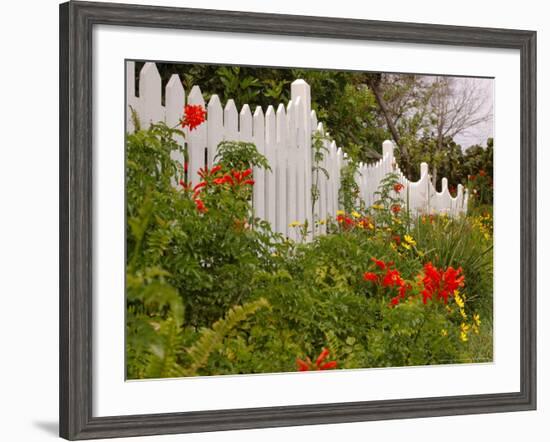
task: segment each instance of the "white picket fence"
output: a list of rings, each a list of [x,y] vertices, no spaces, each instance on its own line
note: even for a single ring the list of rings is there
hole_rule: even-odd
[[[193,87],[187,97],[179,77],[174,74],[166,85],[165,94],[165,107],[161,103],[161,79],[155,63],[146,63],[140,72],[139,81],[139,98],[134,93],[135,62],[127,62],[127,105],[136,111],[142,127],[146,127],[153,122],[164,121],[171,126],[176,126],[181,118],[185,104],[199,104],[207,108],[207,121],[194,130],[186,132],[189,160],[188,174],[192,181],[198,182],[198,169],[205,166],[212,167],[219,142],[223,140],[254,142],[259,152],[267,158],[272,171],[265,171],[259,168],[254,170],[253,208],[255,215],[269,222],[274,230],[294,239],[298,236],[297,229],[288,225],[294,221],[312,223],[312,219],[321,220],[334,216],[339,208],[338,195],[341,168],[347,161],[343,152],[329,136],[311,108],[310,86],[300,78],[291,84],[291,99],[286,107],[282,103],[276,108],[269,106],[265,113],[257,106],[253,114],[248,104],[244,104],[239,113],[233,100],[228,100],[223,109],[218,95],[213,95],[207,105],[198,86]],[[383,143],[383,158],[373,164],[361,164],[356,177],[361,192],[361,196],[368,208],[376,199],[375,193],[381,181],[387,173],[397,172],[404,187],[401,193],[413,214],[442,212],[454,215],[466,212],[468,196],[462,185],[458,186],[456,198],[450,195],[446,178],[442,178],[442,191],[437,193],[429,178],[428,165],[422,162],[420,180],[412,183],[400,171],[393,154],[394,146],[390,140]],[[319,173],[319,198],[314,208],[311,195],[312,181],[312,135],[316,130],[325,135],[323,141],[327,150],[321,166],[328,171],[328,179],[323,173]],[[127,129],[130,133],[135,130],[128,110]],[[184,161],[176,152],[173,158],[178,161]],[[318,229],[321,234],[324,228],[321,224]]]

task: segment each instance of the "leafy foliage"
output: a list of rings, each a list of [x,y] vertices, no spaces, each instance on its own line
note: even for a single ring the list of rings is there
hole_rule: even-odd
[[[251,215],[249,203],[253,184],[251,166],[268,168],[268,164],[251,143],[223,143],[220,147],[217,167],[201,171],[201,181],[194,186],[187,182],[182,166],[171,161],[171,150],[184,150],[173,139],[179,132],[161,123],[127,136],[127,266],[126,270],[127,302],[126,343],[127,375],[130,379],[222,374],[284,372],[297,370],[296,362],[330,347],[330,359],[341,368],[378,367],[492,360],[491,320],[492,308],[492,222],[487,213],[456,219],[432,216],[412,220],[406,212],[406,196],[401,193],[395,174],[389,174],[381,183],[376,204],[369,208],[364,207],[353,184],[357,166],[353,159],[341,174],[345,191],[341,196],[342,210],[335,219],[317,220],[326,224],[328,233],[307,243],[294,242],[273,232],[269,224]],[[430,261],[437,269],[460,268],[465,280],[458,296],[450,295],[448,305],[440,301],[424,303],[419,279]],[[407,288],[406,299],[394,301],[398,288],[366,280],[364,274],[377,271],[372,258],[391,264]],[[173,184],[174,174],[183,181],[176,189]]]

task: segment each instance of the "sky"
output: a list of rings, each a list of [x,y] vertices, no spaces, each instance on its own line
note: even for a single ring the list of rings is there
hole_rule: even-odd
[[[486,146],[487,138],[494,137],[494,79],[477,78],[475,79],[470,78],[466,79],[459,79],[458,82],[471,81],[475,82],[483,96],[485,104],[480,111],[480,114],[488,111],[492,114],[488,121],[479,124],[473,127],[465,133],[458,134],[455,138],[455,142],[461,145],[463,149],[478,144]]]

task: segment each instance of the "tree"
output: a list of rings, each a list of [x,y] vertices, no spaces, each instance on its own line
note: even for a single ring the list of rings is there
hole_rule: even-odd
[[[479,82],[472,79],[463,79],[455,77],[437,77],[433,83],[431,90],[429,103],[432,134],[436,142],[435,160],[432,164],[432,179],[435,186],[438,175],[438,169],[445,154],[445,139],[454,139],[457,135],[465,133],[472,128],[492,118],[492,106],[487,106],[487,94],[482,88]]]

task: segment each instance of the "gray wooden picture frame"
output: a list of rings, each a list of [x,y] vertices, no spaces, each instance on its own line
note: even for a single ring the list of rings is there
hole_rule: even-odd
[[[530,31],[387,22],[364,20],[174,8],[71,1],[60,5],[60,319],[60,436],[70,440],[303,425],[528,410],[536,409],[536,32]],[[521,143],[520,147],[521,225],[521,264],[519,269],[521,281],[521,350],[520,391],[490,394],[274,407],[123,416],[97,417],[92,416],[92,256],[93,250],[92,177],[94,164],[92,146],[92,29],[99,24],[156,28],[166,28],[380,41],[516,49],[520,52],[521,76]]]

